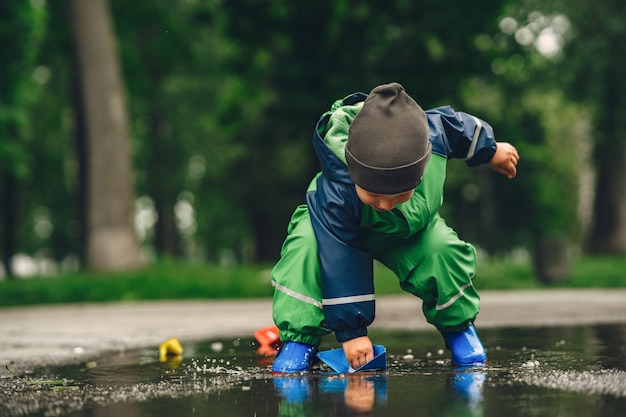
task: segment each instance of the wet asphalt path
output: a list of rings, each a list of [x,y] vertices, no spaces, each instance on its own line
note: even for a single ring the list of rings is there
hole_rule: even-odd
[[[214,300],[98,303],[6,308],[0,308],[0,375],[6,373],[5,364],[16,370],[24,370],[41,365],[85,362],[107,354],[141,348],[153,348],[157,351],[159,343],[176,336],[182,343],[229,337],[248,337],[256,330],[272,324],[271,299],[248,300]],[[626,323],[626,289],[594,290],[481,291],[482,309],[476,323],[477,327],[563,326],[589,324]],[[421,302],[410,295],[378,297],[377,302],[377,317],[371,329],[423,330],[432,328],[424,319],[421,312]]]

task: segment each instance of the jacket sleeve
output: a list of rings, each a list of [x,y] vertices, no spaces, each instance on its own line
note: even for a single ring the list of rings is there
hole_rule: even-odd
[[[325,175],[318,176],[316,189],[307,193],[307,202],[317,242],[321,270],[323,306],[327,327],[334,331],[338,341],[342,342],[367,334],[367,327],[374,321],[375,309],[373,278],[373,257],[371,253],[361,248],[360,227],[361,207],[353,185],[328,180]]]
[[[456,112],[449,106],[432,109],[426,112],[430,130],[430,140],[433,146],[433,153],[449,158],[463,158],[468,166],[475,166],[489,162],[492,158],[496,149],[496,144],[492,127],[484,121],[474,116],[461,112]]]

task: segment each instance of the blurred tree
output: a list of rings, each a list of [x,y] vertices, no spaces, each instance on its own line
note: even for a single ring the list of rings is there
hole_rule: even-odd
[[[571,210],[581,203],[575,171],[581,156],[576,147],[588,145],[585,108],[569,103],[559,89],[568,72],[557,65],[562,56],[548,57],[538,50],[537,41],[546,30],[555,30],[550,12],[530,18],[543,2],[527,0],[522,4],[489,0],[480,9],[462,0],[447,2],[445,12],[436,0],[375,2],[348,0],[306,3],[280,0],[182,1],[157,0],[149,2],[110,1],[128,97],[129,125],[120,128],[133,134],[118,136],[131,144],[134,163],[107,173],[122,173],[127,184],[116,196],[125,196],[123,221],[124,227],[131,234],[132,184],[137,185],[136,222],[148,248],[154,247],[157,255],[186,256],[228,260],[224,254],[234,253],[237,259],[272,261],[277,258],[291,211],[304,200],[305,187],[319,168],[310,141],[314,121],[336,99],[390,81],[400,81],[425,109],[445,103],[483,118],[495,127],[497,139],[511,141],[521,149],[520,177],[511,183],[484,169],[467,169],[460,160],[449,164],[444,215],[463,237],[497,254],[517,245],[529,245],[543,232],[579,237]],[[0,140],[1,169],[15,173],[22,197],[2,206],[2,237],[14,236],[12,246],[29,253],[45,252],[60,260],[69,253],[79,252],[83,209],[76,196],[94,187],[86,187],[85,138],[88,131],[80,93],[68,45],[72,36],[56,2],[46,4],[55,30],[47,32],[41,66],[19,72],[24,88],[22,117],[0,111],[0,120],[14,119],[18,140]],[[23,52],[17,26],[2,34],[10,47],[0,53]],[[517,28],[499,31],[496,24],[513,15]],[[109,161],[129,161],[129,148],[122,157],[110,156]],[[0,84],[14,92],[18,88],[2,79]],[[10,213],[22,214],[18,221],[8,221]],[[33,42],[29,57],[41,48]],[[118,209],[99,205],[108,214]],[[19,25],[18,19],[6,18],[10,25]],[[41,3],[25,1],[24,8]],[[10,189],[2,188],[4,201]],[[105,87],[102,77],[95,86]],[[75,146],[69,139],[79,137]]]
[[[0,64],[0,195],[2,195],[0,210],[0,248],[2,265],[7,276],[13,276],[12,259],[18,249],[18,235],[20,222],[26,220],[20,216],[24,209],[22,187],[31,174],[30,164],[31,156],[32,131],[29,126],[33,121],[29,110],[38,97],[36,60],[44,34],[47,15],[43,2],[26,2],[19,0],[7,0],[0,3]]]
[[[552,0],[548,2],[537,0],[526,0],[515,7],[510,20],[504,20],[503,28],[522,50],[518,64],[531,65],[534,70],[528,90],[536,90],[532,85],[542,85],[543,90],[534,102],[540,104],[522,120],[521,127],[538,126],[536,138],[543,135],[545,142],[526,150],[532,159],[530,168],[542,175],[529,190],[532,204],[529,211],[537,216],[528,224],[535,225],[535,250],[536,268],[542,263],[555,262],[564,259],[563,249],[566,239],[581,248],[581,237],[586,240],[586,249],[591,253],[626,254],[626,181],[623,174],[626,161],[626,125],[622,116],[626,113],[626,101],[622,98],[626,92],[626,83],[621,75],[626,69],[626,61],[620,49],[626,40],[626,30],[622,23],[626,15],[626,8],[621,1],[596,2]],[[501,69],[511,68],[512,60],[500,60],[497,67]],[[559,102],[553,107],[556,89],[563,90]],[[537,60],[542,57],[551,65],[547,68]],[[544,278],[554,275],[545,271],[537,275]],[[510,96],[514,98],[529,95],[521,92]],[[595,161],[590,162],[589,153],[594,152]],[[544,123],[550,118],[552,129]],[[575,208],[578,217],[571,215]]]
[[[29,117],[32,121],[29,125],[29,168],[31,173],[20,185],[21,200],[20,221],[15,225],[18,229],[18,251],[29,256],[33,256],[39,265],[38,270],[42,273],[54,272],[55,268],[66,269],[76,269],[84,261],[84,186],[84,163],[80,162],[84,155],[79,146],[84,141],[76,141],[74,132],[84,130],[75,125],[82,120],[74,117],[76,109],[80,107],[77,103],[77,87],[76,66],[72,58],[72,40],[67,10],[63,7],[63,3],[55,3],[54,7],[46,7],[48,28],[55,27],[54,31],[48,30],[39,49],[37,64],[33,76],[35,83],[31,85],[31,95],[36,93],[37,99],[29,108]],[[50,259],[57,263],[46,262]]]
[[[471,108],[480,108],[488,114],[501,140],[511,141],[518,147],[521,156],[518,179],[507,184],[497,177],[480,190],[488,195],[487,201],[498,199],[486,230],[497,230],[485,241],[487,250],[494,251],[500,247],[510,247],[512,242],[531,248],[536,275],[543,281],[552,282],[569,278],[573,251],[579,251],[585,222],[582,204],[589,195],[584,191],[590,169],[590,142],[588,109],[568,99],[561,89],[562,77],[558,63],[563,57],[562,44],[569,34],[567,17],[534,6],[541,6],[532,1],[509,6],[500,22],[502,33],[492,38],[480,38],[476,41],[493,55],[492,67],[493,73],[490,77],[469,79],[465,87],[466,101]],[[516,201],[515,205],[501,204],[507,200]]]
[[[593,119],[593,134],[595,141],[596,193],[592,226],[586,246],[591,253],[626,255],[626,99],[626,55],[623,48],[626,43],[626,3],[619,0],[609,0],[600,2],[578,1],[554,1],[553,7],[568,16],[573,26],[574,37],[565,47],[566,60],[562,62],[561,69],[567,83],[567,91],[570,96],[594,106]]]
[[[155,211],[154,236],[145,236],[154,245],[157,255],[206,257],[215,260],[222,249],[236,250],[249,234],[248,226],[233,192],[226,168],[247,150],[233,139],[263,105],[251,86],[251,82],[232,69],[229,62],[240,50],[223,35],[224,18],[219,2],[185,2],[155,1],[137,4],[113,2],[113,11],[119,23],[118,29],[125,73],[128,84],[138,171],[138,189],[145,198],[140,201]]]
[[[141,174],[138,180],[138,193],[146,193],[156,214],[154,225],[154,248],[157,254],[175,257],[181,255],[180,237],[177,228],[174,209],[178,196],[185,188],[185,167],[193,146],[188,139],[188,135],[178,131],[175,127],[175,120],[172,116],[176,105],[166,93],[168,82],[179,70],[190,76],[193,66],[189,62],[195,58],[190,52],[185,36],[189,31],[189,6],[182,2],[155,1],[130,4],[126,2],[112,2],[112,11],[116,20],[122,60],[129,96],[132,133],[135,139],[136,163]]]
[[[78,118],[84,117],[87,158],[87,260],[89,268],[99,271],[106,271],[131,268],[142,265],[142,260],[132,221],[134,197],[133,176],[125,99],[115,41],[106,0],[94,0],[89,2],[70,0],[70,9],[79,66],[80,88],[82,100],[81,112],[77,113]]]

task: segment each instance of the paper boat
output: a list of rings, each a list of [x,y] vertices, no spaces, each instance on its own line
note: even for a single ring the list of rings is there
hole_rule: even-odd
[[[318,352],[317,357],[336,372],[340,374],[364,371],[382,370],[386,370],[386,350],[384,346],[380,345],[373,345],[374,353],[374,357],[371,361],[356,369],[353,369],[349,364],[342,348],[340,348],[323,351]]]

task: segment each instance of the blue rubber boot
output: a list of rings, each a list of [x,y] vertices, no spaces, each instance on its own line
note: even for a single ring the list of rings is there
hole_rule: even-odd
[[[482,344],[476,332],[474,325],[472,325],[465,330],[458,332],[442,332],[446,345],[452,354],[452,361],[454,365],[461,366],[481,365],[486,363],[487,359],[486,353]]]
[[[272,368],[272,373],[277,374],[302,372],[309,370],[317,353],[317,347],[311,345],[294,342],[285,342],[274,362]]]

